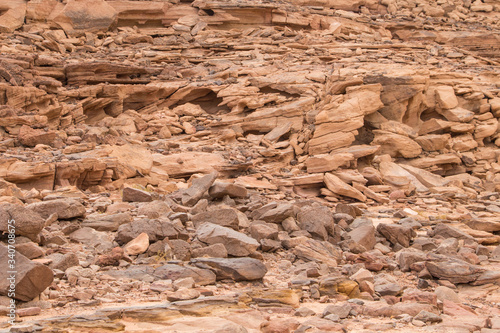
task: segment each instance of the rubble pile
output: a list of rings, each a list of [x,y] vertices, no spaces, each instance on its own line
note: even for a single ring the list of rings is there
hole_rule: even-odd
[[[11,328],[6,318],[0,325],[1,332],[99,332],[103,331],[152,332],[394,332],[494,332],[500,330],[500,0],[381,0],[197,1],[5,0],[0,5],[0,204],[1,255],[0,314],[9,314],[7,269],[9,221],[15,220],[17,325]]]

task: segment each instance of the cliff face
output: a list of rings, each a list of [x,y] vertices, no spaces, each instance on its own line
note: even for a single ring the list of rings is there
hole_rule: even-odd
[[[224,301],[213,299],[185,305],[190,311],[200,306],[230,308],[275,304],[298,307],[301,301],[348,297],[380,302],[387,295],[384,306],[345,302],[346,316],[330,319],[331,330],[344,329],[339,320],[362,313],[369,317],[412,315],[415,327],[438,320],[431,315],[445,314],[454,318],[473,309],[455,306],[434,287],[466,283],[482,285],[499,282],[498,251],[500,236],[497,199],[500,186],[500,2],[496,0],[370,0],[206,1],[2,0],[0,10],[0,218],[15,213],[29,225],[18,236],[28,238],[25,253],[29,260],[47,254],[41,261],[57,271],[55,283],[73,296],[44,293],[56,303],[97,300],[101,295],[98,287],[85,291],[88,281],[77,278],[84,270],[91,280],[114,264],[120,268],[108,279],[137,278],[170,301],[192,299],[215,292],[198,288],[219,280],[247,281],[263,279],[282,288],[274,294],[245,293]],[[49,274],[36,263],[26,259],[26,279],[42,270],[46,284],[27,288],[23,301],[34,298],[52,282]],[[256,328],[266,332],[288,332],[295,326],[261,314]],[[475,313],[473,328],[499,328],[499,323],[475,324],[496,312],[488,306],[488,312]],[[427,304],[393,305],[403,293],[403,286],[421,288],[420,294],[404,293],[405,302],[426,300]],[[298,287],[289,295],[283,285],[299,278]],[[179,308],[157,307],[158,318],[165,312],[182,312]],[[327,320],[319,318],[309,324],[320,331]],[[73,254],[79,251],[86,254],[86,266]],[[159,268],[152,260],[175,259]],[[131,290],[142,298],[141,286],[130,285]],[[323,312],[325,318],[343,309]],[[444,330],[453,321],[445,316]],[[396,269],[398,280],[388,275]]]

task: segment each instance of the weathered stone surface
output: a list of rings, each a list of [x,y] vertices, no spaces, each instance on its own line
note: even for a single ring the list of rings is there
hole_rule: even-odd
[[[122,200],[126,202],[151,202],[153,199],[151,194],[146,191],[139,189],[130,187],[126,187],[123,189],[122,196]]]
[[[366,197],[359,191],[344,182],[336,176],[330,173],[326,173],[324,177],[325,184],[330,191],[337,194],[349,197],[356,199],[360,201],[366,201]]]
[[[40,231],[44,228],[45,220],[36,212],[31,209],[26,208],[20,205],[16,205],[8,203],[0,203],[0,230],[4,233],[9,233],[12,229],[16,235],[25,236],[37,243]],[[15,221],[10,223],[9,221]]]
[[[214,198],[221,198],[227,195],[231,197],[239,197],[243,198],[248,196],[248,192],[246,188],[240,185],[229,183],[221,182],[217,181],[210,187],[209,191],[209,195]]]
[[[254,239],[244,234],[225,227],[210,223],[204,223],[197,229],[196,236],[201,241],[211,245],[221,243],[225,246],[229,255],[244,257],[254,253],[255,253],[260,244]]]
[[[127,243],[124,247],[124,253],[128,255],[137,255],[143,253],[148,249],[149,245],[149,237],[147,233],[141,233],[134,239]]]
[[[55,199],[57,200],[52,200],[34,203],[27,206],[27,208],[32,210],[37,213],[41,216],[46,219],[51,215],[55,213],[59,219],[70,219],[78,217],[84,217],[86,212],[85,207],[79,202],[75,200],[67,199]]]
[[[297,216],[297,220],[300,228],[307,231],[314,237],[316,237],[322,240],[328,240],[328,230],[333,231],[333,226],[334,222],[333,219],[332,214],[328,208],[323,206],[318,207],[305,207],[301,209]]]
[[[398,244],[404,247],[409,247],[411,239],[416,236],[416,232],[411,227],[400,225],[390,224],[386,224],[382,223],[377,226],[377,231],[383,235],[388,240],[394,245]]]
[[[93,32],[102,32],[107,31],[117,18],[117,13],[115,9],[106,2],[101,0],[82,1],[78,0],[72,0],[67,3],[62,10],[49,19],[59,26],[64,29],[67,34],[72,36],[84,34],[86,31]]]
[[[348,234],[351,240],[360,245],[364,247],[365,250],[372,250],[376,243],[375,236],[375,228],[371,222],[367,222],[362,224],[357,227],[353,228]]]
[[[158,278],[166,280],[169,279],[173,281],[189,277],[193,278],[196,284],[201,285],[207,285],[215,283],[216,279],[216,275],[212,271],[208,269],[202,269],[195,267],[181,266],[172,264],[168,264],[159,267],[155,269],[153,275]]]
[[[21,254],[14,251],[15,255],[15,279],[11,280],[15,282],[15,294],[14,298],[21,301],[29,301],[35,298],[49,286],[53,280],[53,273],[51,269],[41,264],[33,262]],[[0,263],[2,274],[2,278],[0,282],[0,294],[5,296],[9,295],[10,283],[12,281],[7,279],[7,272],[11,270],[8,265],[9,254],[11,253],[6,246],[0,243],[0,258],[2,259]]]
[[[208,269],[212,270],[216,274],[217,280],[230,279],[235,281],[256,280],[261,279],[267,272],[266,266],[259,260],[251,258],[198,258],[191,261],[195,265],[200,268]]]
[[[192,220],[196,228],[202,224],[207,222],[230,228],[237,230],[239,229],[239,222],[238,215],[235,210],[229,208],[225,209],[217,209],[197,214],[193,216]]]
[[[217,172],[213,172],[200,178],[193,180],[192,184],[190,188],[182,192],[182,204],[191,206],[195,204],[209,189],[212,185],[217,177]]]
[[[426,262],[426,267],[429,271],[431,275],[439,279],[447,280],[455,284],[460,283],[468,283],[476,280],[484,271],[484,269],[467,263],[463,261],[457,260],[448,260],[446,261],[442,261],[436,262],[430,261]]]
[[[159,220],[141,219],[133,222],[120,225],[117,231],[115,239],[119,244],[123,244],[127,243],[138,236],[142,233],[146,233],[149,237],[150,242],[154,242],[158,240],[161,240],[166,237],[171,238],[178,238],[183,237],[177,225],[175,225],[169,221]]]

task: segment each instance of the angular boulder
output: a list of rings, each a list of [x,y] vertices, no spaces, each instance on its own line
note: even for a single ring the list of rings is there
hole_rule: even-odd
[[[200,268],[213,270],[218,280],[231,279],[235,281],[256,280],[261,279],[267,272],[266,266],[259,260],[251,258],[198,258],[191,261],[193,264]]]
[[[21,254],[14,251],[15,255],[15,267],[11,267],[8,262],[10,251],[5,245],[0,244],[0,295],[8,296],[11,286],[11,281],[15,283],[15,288],[11,288],[16,291],[13,298],[22,301],[29,301],[35,298],[49,286],[50,286],[53,280],[53,273],[51,269],[44,265],[32,261]],[[8,273],[14,269],[17,273]],[[9,280],[10,277],[14,277],[14,279]]]
[[[14,220],[16,222],[12,224],[15,228],[15,234],[19,236],[23,236],[27,237],[33,241],[37,242],[39,235],[45,224],[45,219],[32,209],[29,209],[20,205],[16,205],[8,203],[0,203],[0,231],[7,233],[9,232],[9,226],[8,221]]]
[[[229,255],[240,257],[244,257],[254,253],[260,245],[255,239],[234,230],[211,223],[204,223],[197,229],[196,235],[199,240],[210,245],[218,243],[222,243],[226,248]]]

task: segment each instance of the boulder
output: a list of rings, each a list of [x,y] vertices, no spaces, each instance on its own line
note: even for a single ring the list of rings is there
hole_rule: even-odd
[[[350,197],[363,202],[366,201],[366,197],[359,191],[344,182],[338,177],[330,173],[326,173],[324,177],[324,181],[327,188],[334,193],[340,195]]]
[[[196,179],[192,181],[192,185],[187,189],[182,192],[181,197],[182,204],[185,205],[191,206],[197,203],[201,198],[209,189],[212,185],[216,179],[218,174],[217,172],[213,172],[200,178]]]
[[[426,261],[426,267],[430,274],[434,277],[440,279],[447,280],[454,284],[463,283],[468,283],[476,280],[476,279],[486,270],[482,268],[457,259],[449,259],[451,260],[435,261]]]
[[[221,198],[227,195],[230,197],[244,198],[248,196],[248,192],[245,187],[237,184],[222,182],[217,181],[210,187],[209,191],[209,195],[213,198]]]
[[[193,216],[192,220],[196,228],[197,227],[202,224],[207,222],[230,228],[237,230],[239,229],[239,220],[237,212],[231,208],[223,208],[221,209],[216,209],[197,214]]]
[[[212,271],[216,274],[217,280],[230,279],[236,281],[257,280],[263,278],[267,271],[266,266],[259,260],[251,258],[198,258],[190,260],[194,265],[200,268],[213,270]]]
[[[149,202],[153,201],[151,193],[148,192],[140,189],[129,187],[124,187],[123,189],[122,196],[122,200],[126,202]]]
[[[377,227],[377,231],[381,234],[390,242],[394,245],[398,244],[404,247],[409,247],[411,240],[417,235],[414,229],[408,226],[381,223]]]
[[[0,244],[0,268],[1,273],[0,284],[0,295],[10,296],[9,293],[13,289],[15,294],[11,298],[22,301],[30,301],[41,294],[46,288],[50,286],[53,280],[53,273],[51,269],[44,265],[32,261],[16,251],[12,252],[7,247],[2,244]],[[10,266],[8,259],[11,259],[10,255],[15,253],[15,267]],[[11,281],[15,283],[14,288],[12,289]],[[16,273],[8,273],[14,269]],[[12,277],[15,279],[10,279]]]
[[[124,253],[128,255],[137,255],[143,253],[148,249],[149,245],[149,238],[148,234],[143,232],[143,233],[139,234],[136,238],[127,243],[124,247]]]
[[[45,219],[43,218],[36,212],[31,209],[26,208],[20,205],[16,205],[8,203],[0,203],[0,231],[8,234],[14,225],[15,235],[24,236],[35,242],[39,241],[39,234],[44,227],[45,223]],[[16,221],[10,224],[9,225],[8,221]]]
[[[141,219],[133,222],[120,225],[114,240],[120,244],[125,244],[134,239],[142,233],[146,233],[149,237],[150,242],[154,242],[158,240],[162,240],[166,237],[173,239],[183,237],[177,225],[169,221],[153,219]]]
[[[181,266],[173,264],[166,264],[155,269],[153,275],[158,278],[164,280],[170,280],[174,281],[179,279],[188,278],[190,277],[194,279],[195,283],[199,285],[205,285],[214,284],[216,280],[216,275],[210,270],[206,269],[202,269],[195,267],[185,266]]]
[[[33,203],[26,207],[38,213],[42,218],[46,219],[53,214],[56,213],[58,219],[70,219],[80,217],[84,217],[86,212],[85,208],[79,201],[72,199],[57,199],[53,200],[45,201]]]
[[[260,244],[253,238],[229,228],[224,227],[211,223],[204,223],[197,229],[196,235],[199,240],[210,245],[218,243],[222,243],[226,248],[229,255],[240,257],[244,257],[255,253]]]
[[[309,232],[312,236],[321,240],[328,240],[328,229],[333,233],[334,222],[333,219],[332,214],[328,208],[324,206],[320,206],[318,207],[305,207],[301,209],[297,216],[297,220],[300,228]]]
[[[348,234],[351,240],[360,245],[364,247],[368,251],[373,249],[376,243],[375,236],[375,228],[371,222],[367,222],[360,225],[354,228]]]

